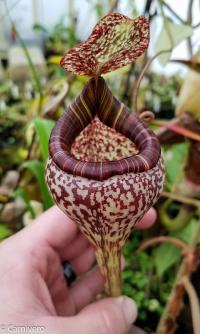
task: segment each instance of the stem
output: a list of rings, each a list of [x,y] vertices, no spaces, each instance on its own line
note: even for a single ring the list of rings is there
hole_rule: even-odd
[[[187,24],[191,26],[192,26],[192,14],[193,0],[189,0],[188,7],[187,20]],[[188,50],[190,58],[193,56],[193,52],[192,43],[191,37],[189,37],[187,38]]]
[[[168,122],[161,120],[152,120],[151,124],[154,125],[158,126],[163,127],[171,131],[178,133],[178,134],[196,141],[200,141],[200,136],[197,132],[193,131],[190,130],[183,126],[179,125],[175,118],[173,121],[169,122]],[[157,134],[159,135],[159,131]]]
[[[97,262],[100,268],[100,270],[105,280],[105,289],[107,296],[114,297],[120,296],[121,294],[121,288],[122,284],[121,275],[121,251],[118,246],[117,246],[113,243],[104,243],[103,247],[98,247],[96,250],[96,254]]]
[[[172,9],[169,4],[162,0],[161,1],[162,5],[168,9],[175,18],[179,20],[182,24],[187,24],[187,22],[186,22]]]
[[[191,311],[192,317],[193,328],[194,334],[198,334],[199,333],[200,325],[200,306],[197,294],[193,286],[189,280],[188,277],[184,277],[182,281],[189,298]]]
[[[143,69],[138,79],[137,80],[135,88],[133,94],[134,110],[136,114],[139,114],[138,108],[138,104],[137,102],[139,90],[141,82],[146,72],[151,64],[156,58],[164,53],[168,53],[172,51],[172,49],[168,49],[166,50],[162,50],[157,53],[151,58],[148,60]]]
[[[164,197],[170,198],[177,201],[187,204],[191,205],[196,206],[196,208],[200,209],[200,201],[194,198],[189,197],[181,195],[182,194],[173,193],[169,192],[171,193],[165,191],[164,193],[163,191],[161,195]]]
[[[169,5],[170,4],[165,3],[165,1],[161,0],[162,3],[165,8],[166,6],[166,10],[167,8],[175,18],[180,21],[180,23],[187,25],[188,23],[188,22],[181,18]],[[200,26],[200,22],[197,23],[193,25],[191,24],[192,29],[195,29],[199,27]]]
[[[145,240],[142,244],[138,249],[137,252],[139,252],[143,251],[152,246],[158,243],[168,243],[173,244],[179,248],[180,248],[184,256],[190,256],[191,254],[191,250],[190,246],[181,240],[171,237],[165,236],[161,236],[159,237],[155,237],[146,241]]]
[[[111,13],[115,10],[116,10],[118,6],[119,0],[110,0],[110,4],[109,13]]]
[[[156,334],[173,334],[176,328],[176,320],[180,312],[183,305],[183,298],[185,290],[183,282],[183,278],[185,279],[189,279],[191,275],[197,268],[199,264],[199,261],[195,261],[195,249],[199,239],[200,235],[200,224],[198,224],[196,230],[194,231],[191,243],[189,245],[194,253],[193,254],[193,262],[192,259],[184,258],[184,259],[180,267],[172,290],[170,294],[164,311],[160,319],[156,332]]]
[[[136,83],[136,85],[133,93],[134,109],[135,113],[138,114],[139,114],[137,101],[140,85],[143,78],[146,72],[153,61],[159,56],[164,53],[168,53],[172,51],[174,44],[172,35],[168,25],[168,22],[164,14],[164,12],[162,6],[162,2],[163,1],[159,0],[160,7],[161,9],[161,13],[163,17],[164,23],[165,28],[168,34],[171,45],[170,49],[164,50],[162,50],[157,53],[150,59],[148,61],[144,67]]]
[[[14,2],[8,9],[9,13],[22,1],[20,0],[18,0]],[[0,21],[2,22],[7,16],[7,9],[6,12],[4,15],[0,16]]]

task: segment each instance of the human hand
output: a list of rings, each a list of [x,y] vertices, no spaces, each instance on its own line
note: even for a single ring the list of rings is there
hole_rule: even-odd
[[[53,207],[40,216],[36,221],[29,226],[0,244],[0,322],[8,329],[8,323],[17,326],[28,326],[32,325],[43,326],[44,330],[39,332],[50,334],[64,333],[75,334],[121,334],[125,332],[136,318],[137,312],[134,302],[129,297],[106,298],[97,302],[90,304],[103,289],[103,279],[97,266],[88,271],[91,267],[95,259],[93,248],[82,234],[78,230],[76,225],[60,211],[57,207]],[[67,260],[71,263],[78,277],[72,286],[68,287],[63,275],[62,262]],[[146,228],[154,222],[156,215],[152,208],[139,224],[140,228]]]

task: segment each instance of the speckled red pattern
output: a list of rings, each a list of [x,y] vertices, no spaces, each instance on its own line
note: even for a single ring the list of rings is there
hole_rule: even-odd
[[[61,61],[61,65],[65,70],[70,71],[76,74],[81,75],[97,76],[117,69],[131,63],[145,52],[149,43],[149,25],[148,21],[145,17],[141,16],[133,20],[119,13],[111,13],[102,18],[96,25],[93,30],[92,33],[87,40],[76,47],[68,51],[63,57]]]
[[[78,159],[84,161],[90,161],[94,162],[105,161],[119,160],[129,156],[137,153],[138,151],[136,147],[132,141],[119,133],[114,129],[110,128],[104,124],[96,116],[91,122],[80,134],[72,145],[71,150],[72,155]]]
[[[146,172],[140,173],[130,173],[123,175],[117,175],[106,180],[102,181],[91,180],[78,176],[74,176],[66,173],[59,169],[50,158],[48,161],[46,171],[46,180],[52,195],[55,201],[62,211],[66,213],[69,217],[77,222],[81,230],[90,240],[94,245],[100,247],[108,245],[113,245],[117,242],[118,246],[122,246],[132,230],[134,226],[143,216],[147,211],[157,200],[163,188],[164,174],[163,160],[161,158],[155,167]]]

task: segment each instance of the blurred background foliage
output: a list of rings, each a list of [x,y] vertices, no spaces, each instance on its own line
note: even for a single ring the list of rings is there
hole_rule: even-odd
[[[138,325],[150,333],[156,332],[163,333],[196,333],[193,319],[199,311],[198,302],[196,307],[191,307],[193,318],[189,306],[195,301],[184,295],[187,285],[181,295],[177,295],[177,285],[183,284],[180,278],[187,277],[192,283],[192,287],[197,302],[200,295],[199,247],[200,235],[199,213],[200,201],[200,126],[199,122],[200,108],[200,59],[198,53],[198,39],[193,37],[200,24],[193,21],[193,11],[197,1],[188,0],[187,18],[180,18],[177,4],[177,10],[172,9],[167,1],[146,0],[141,13],[136,6],[137,1],[129,1],[131,17],[143,14],[148,15],[152,28],[155,23],[155,19],[159,19],[161,29],[155,42],[155,49],[141,58],[134,64],[105,76],[114,94],[134,111],[133,97],[137,79],[148,60],[149,66],[142,79],[137,100],[140,111],[153,110],[155,118],[150,125],[157,134],[161,142],[166,169],[165,189],[157,205],[158,218],[156,223],[149,231],[134,231],[124,249],[127,265],[123,275],[124,281],[123,292],[136,300],[139,308]],[[84,77],[77,77],[63,71],[59,65],[60,58],[65,51],[81,41],[76,28],[78,20],[76,11],[69,7],[69,22],[67,26],[63,16],[51,29],[39,23],[34,23],[33,30],[38,34],[42,33],[44,37],[42,49],[39,45],[27,45],[19,33],[17,25],[11,17],[7,2],[3,1],[6,11],[6,17],[9,21],[11,39],[9,47],[15,55],[8,55],[1,52],[0,119],[0,240],[8,237],[28,224],[42,212],[52,206],[53,202],[46,186],[44,176],[45,163],[48,155],[48,142],[51,131],[56,121],[68,105],[79,93],[88,79]],[[159,60],[161,69],[171,62],[175,62],[187,67],[186,71],[168,75],[155,70],[149,59],[162,50],[167,50]],[[98,20],[109,11],[119,11],[120,1],[107,1],[92,1],[90,10]],[[171,52],[184,40],[188,51],[188,59],[172,59]],[[172,316],[169,303],[171,299],[176,311],[173,315],[174,326],[171,332],[165,330],[167,316]],[[138,248],[145,244],[149,239],[152,243],[138,252]],[[189,262],[190,267],[184,267]]]

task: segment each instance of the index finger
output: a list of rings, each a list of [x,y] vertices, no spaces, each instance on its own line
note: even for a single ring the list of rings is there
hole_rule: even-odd
[[[78,229],[76,224],[69,218],[56,206],[54,206],[43,213],[30,225],[23,230],[18,236],[20,242],[20,238],[23,243],[28,242],[29,244],[33,242],[36,245],[41,242],[45,242],[53,248],[58,249],[63,248],[73,240],[78,233]]]

